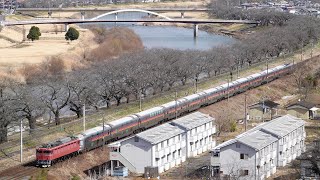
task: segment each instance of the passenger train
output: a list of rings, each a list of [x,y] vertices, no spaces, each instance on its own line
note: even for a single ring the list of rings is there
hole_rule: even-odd
[[[181,98],[176,101],[172,101],[168,103],[134,114],[122,118],[108,123],[103,126],[99,126],[85,131],[74,137],[67,137],[54,142],[43,145],[36,149],[36,166],[49,167],[54,163],[68,156],[91,150],[103,145],[134,134],[172,119],[176,116],[181,116],[181,115],[195,110],[226,98],[243,92],[247,90],[261,85],[278,78],[283,75],[287,74],[292,70],[293,64],[284,64],[261,72],[253,74],[247,77],[241,78],[231,82],[194,94]]]

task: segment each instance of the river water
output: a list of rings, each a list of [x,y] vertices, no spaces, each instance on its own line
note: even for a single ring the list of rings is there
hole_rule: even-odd
[[[143,26],[131,23],[103,23],[106,27],[119,26],[124,26],[134,30],[135,33],[140,36],[144,46],[147,48],[168,48],[184,50],[188,49],[205,50],[213,48],[218,46],[229,45],[237,41],[232,38],[227,36],[211,34],[204,31],[198,30],[198,37],[194,38],[192,28],[187,28],[171,26]],[[132,12],[126,13],[120,13],[117,15],[117,19],[140,19],[146,15],[146,13]],[[105,19],[115,19],[115,15],[108,15],[101,18]]]

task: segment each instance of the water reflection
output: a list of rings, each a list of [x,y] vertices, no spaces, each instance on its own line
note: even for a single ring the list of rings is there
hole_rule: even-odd
[[[193,33],[193,29],[179,27],[169,26],[142,26],[135,23],[102,23],[105,27],[121,26],[125,26],[135,31],[140,37],[143,43],[146,48],[168,48],[185,50],[186,49],[191,49],[206,50],[215,47],[223,45],[228,45],[234,43],[235,39],[225,36],[220,35],[210,34],[204,31],[198,30],[198,36],[194,39]],[[122,13],[114,14],[102,17],[104,19],[135,19],[148,18],[148,13],[130,12]]]

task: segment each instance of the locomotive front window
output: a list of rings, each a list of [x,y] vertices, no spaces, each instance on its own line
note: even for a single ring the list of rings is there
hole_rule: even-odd
[[[45,149],[44,153],[49,154],[52,152],[50,151],[46,151]]]
[[[40,150],[36,150],[37,153],[42,153],[42,151]]]

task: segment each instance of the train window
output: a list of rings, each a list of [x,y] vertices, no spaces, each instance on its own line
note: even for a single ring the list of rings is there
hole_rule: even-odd
[[[37,153],[42,153],[42,151],[41,150],[37,150]]]
[[[139,137],[135,137],[134,140],[135,142],[139,142]]]
[[[44,151],[44,153],[49,154],[52,152],[50,151]]]

